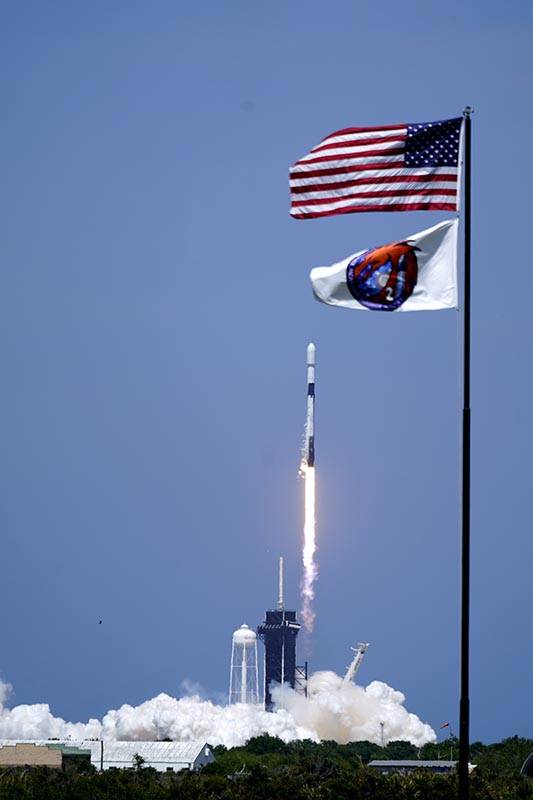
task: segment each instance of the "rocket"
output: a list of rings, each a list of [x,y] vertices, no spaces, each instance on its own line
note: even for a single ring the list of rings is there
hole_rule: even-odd
[[[305,430],[305,438],[303,459],[308,467],[314,467],[315,457],[314,417],[315,395],[315,368],[316,350],[315,346],[311,341],[307,348],[307,404]]]

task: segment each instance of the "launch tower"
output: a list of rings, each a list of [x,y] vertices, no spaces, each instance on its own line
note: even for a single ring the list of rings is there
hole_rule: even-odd
[[[270,688],[272,683],[288,684],[294,689],[296,682],[296,639],[301,626],[296,619],[296,611],[286,610],[284,604],[283,579],[283,557],[279,559],[279,591],[277,609],[266,611],[265,620],[257,629],[257,633],[264,643],[265,653],[264,685],[265,699],[265,709],[271,712],[273,705]]]

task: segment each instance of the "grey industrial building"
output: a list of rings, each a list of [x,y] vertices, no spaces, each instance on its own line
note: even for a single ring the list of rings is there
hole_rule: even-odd
[[[134,767],[134,756],[140,756],[143,760],[143,766],[155,768],[159,772],[189,770],[197,770],[215,760],[210,744],[196,741],[185,742],[86,740],[1,740],[0,741],[0,766],[36,766],[43,765],[64,768],[65,758],[84,755],[98,771],[115,768],[128,769]]]

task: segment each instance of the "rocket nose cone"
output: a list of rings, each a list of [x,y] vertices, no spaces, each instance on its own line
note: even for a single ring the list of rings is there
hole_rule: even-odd
[[[314,344],[315,343],[310,342],[308,345],[307,350],[307,364],[313,365],[315,364],[316,348]]]

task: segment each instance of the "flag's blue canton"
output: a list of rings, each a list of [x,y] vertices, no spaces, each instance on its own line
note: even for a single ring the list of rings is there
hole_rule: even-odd
[[[429,123],[412,124],[407,126],[407,137],[405,145],[405,167],[440,167],[447,166],[458,167],[459,153],[460,133],[462,118],[448,120]]]

